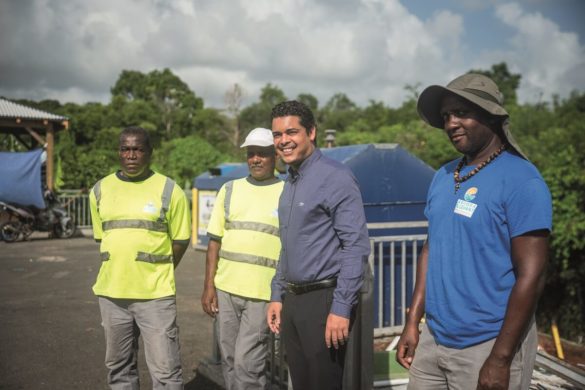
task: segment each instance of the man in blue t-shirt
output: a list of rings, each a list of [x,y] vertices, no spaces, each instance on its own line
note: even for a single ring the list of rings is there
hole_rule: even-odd
[[[420,117],[433,127],[443,129],[454,146],[464,156],[445,165],[438,170],[430,186],[425,213],[429,221],[429,235],[420,257],[412,303],[397,351],[397,361],[410,370],[409,389],[528,389],[536,354],[537,338],[534,316],[537,301],[543,287],[548,254],[548,237],[551,229],[552,205],[550,193],[538,170],[528,161],[511,135],[507,113],[502,105],[503,97],[496,84],[486,76],[466,73],[445,86],[431,86],[424,90],[418,101],[417,107]],[[420,336],[418,326],[425,313],[426,321]]]

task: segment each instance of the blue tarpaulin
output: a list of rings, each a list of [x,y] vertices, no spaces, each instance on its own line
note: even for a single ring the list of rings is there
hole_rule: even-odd
[[[27,152],[0,152],[0,201],[8,203],[15,203],[24,206],[34,206],[41,209],[45,209],[45,204],[42,191],[41,172],[42,161],[41,156],[44,150],[38,149]]]

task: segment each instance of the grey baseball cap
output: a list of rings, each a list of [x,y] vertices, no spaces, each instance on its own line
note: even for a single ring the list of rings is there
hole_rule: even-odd
[[[453,80],[445,87],[437,85],[433,85],[426,88],[421,94],[418,100],[417,109],[420,117],[430,125],[436,128],[443,129],[444,125],[440,110],[443,98],[448,92],[457,95],[474,104],[494,116],[502,117],[502,130],[508,144],[522,157],[528,160],[526,156],[521,150],[510,131],[509,120],[509,115],[503,106],[504,97],[495,82],[488,77],[480,74],[468,73]]]

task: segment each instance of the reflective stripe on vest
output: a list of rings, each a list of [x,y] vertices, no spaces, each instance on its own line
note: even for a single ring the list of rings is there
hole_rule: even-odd
[[[225,184],[226,192],[224,202],[224,217],[226,222],[229,222],[230,206],[232,193],[233,191],[233,187],[234,181],[230,181]]]
[[[127,228],[142,229],[159,232],[168,232],[168,225],[166,219],[166,214],[169,208],[175,183],[173,180],[167,177],[161,197],[161,206],[159,218],[155,221],[138,219],[116,220],[102,222],[102,230],[105,231],[115,229],[122,229]],[[101,179],[95,185],[93,190],[96,198],[96,205],[98,213],[101,196]]]
[[[277,261],[269,258],[242,253],[231,252],[220,249],[219,256],[224,259],[234,261],[241,262],[273,268],[277,268]]]
[[[159,219],[159,222],[162,222],[166,220],[166,214],[169,208],[171,200],[172,194],[174,188],[175,182],[167,177],[165,183],[163,191],[161,198],[161,207]]]
[[[103,179],[100,179],[94,186],[93,190],[95,198],[96,198],[96,207],[99,214],[99,207],[101,196],[101,183]]]
[[[104,231],[116,229],[124,229],[128,228],[133,229],[143,229],[151,231],[162,232],[167,232],[168,228],[166,223],[162,223],[158,221],[131,219],[127,220],[115,220],[102,222],[102,230]]]
[[[228,230],[233,229],[250,230],[270,234],[279,237],[279,229],[272,225],[258,222],[244,221],[229,221],[225,223],[225,229]]]
[[[228,230],[232,229],[237,230],[248,230],[270,234],[279,237],[279,228],[272,225],[260,222],[246,221],[231,221],[229,217],[231,200],[233,192],[233,185],[235,183],[231,181],[225,184],[226,192],[224,202],[224,216],[225,222],[224,229]],[[245,253],[227,251],[220,248],[219,256],[222,258],[233,261],[241,262],[273,268],[276,268],[277,264],[277,260]]]
[[[172,255],[157,255],[149,253],[142,252],[138,252],[136,258],[138,261],[142,261],[152,263],[169,263],[173,261],[173,259]]]

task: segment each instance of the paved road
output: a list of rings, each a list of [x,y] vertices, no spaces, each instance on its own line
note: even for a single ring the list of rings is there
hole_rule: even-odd
[[[99,269],[98,246],[92,239],[79,237],[66,240],[50,239],[40,236],[30,241],[8,244],[0,241],[0,390],[15,389],[108,389],[105,382],[106,372],[103,362],[105,350],[98,305],[91,288]],[[180,328],[181,353],[186,389],[218,390],[216,386],[195,371],[201,359],[211,355],[212,322],[201,309],[199,300],[202,289],[204,274],[204,254],[189,248],[177,272],[177,284],[178,320]],[[142,353],[139,362],[142,389],[151,389],[151,383]]]

